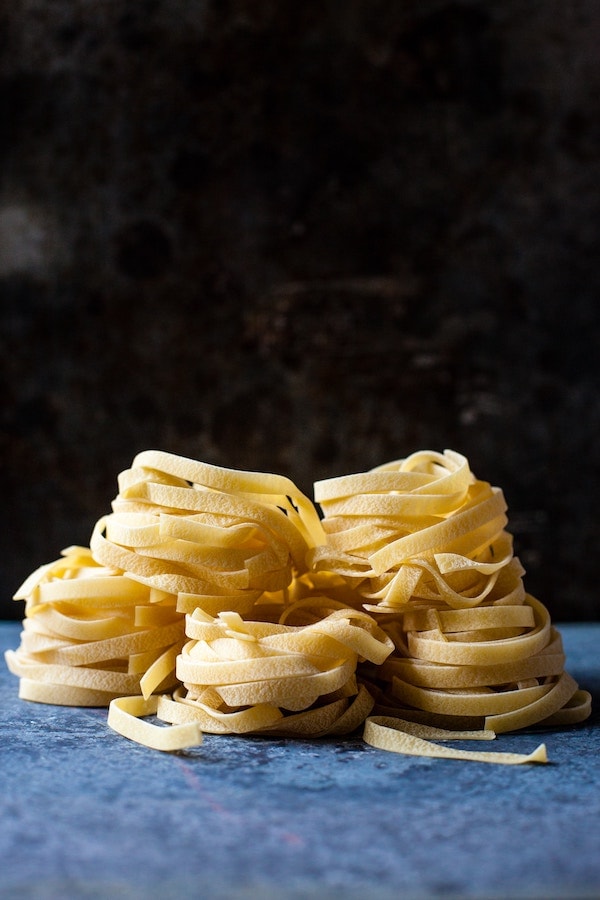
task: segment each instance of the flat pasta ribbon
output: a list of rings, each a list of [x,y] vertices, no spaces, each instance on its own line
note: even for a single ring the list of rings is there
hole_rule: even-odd
[[[531,754],[523,754],[466,750],[438,744],[436,740],[448,741],[457,740],[488,740],[496,737],[492,731],[474,732],[454,732],[389,717],[373,716],[366,720],[363,737],[366,743],[377,748],[414,756],[436,757],[508,765],[531,763],[544,763],[548,762],[546,747],[542,742]]]

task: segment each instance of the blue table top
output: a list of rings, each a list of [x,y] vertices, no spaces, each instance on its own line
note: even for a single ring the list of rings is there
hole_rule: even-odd
[[[180,898],[339,898],[381,900],[401,898],[575,898],[600,897],[600,715],[596,708],[584,725],[538,733],[502,734],[489,749],[529,752],[543,739],[548,749],[550,765],[504,766],[439,759],[420,759],[373,749],[358,737],[312,741],[206,735],[200,748],[168,755],[134,744],[107,728],[106,710],[54,707],[18,700],[18,681],[0,664],[0,799],[3,826],[0,832],[0,896],[14,898]],[[567,654],[567,670],[596,698],[600,697],[600,623],[559,625]],[[0,622],[0,650],[18,646],[20,624]]]

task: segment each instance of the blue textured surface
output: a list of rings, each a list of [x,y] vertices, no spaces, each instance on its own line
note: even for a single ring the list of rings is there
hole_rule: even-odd
[[[598,711],[581,727],[500,737],[490,749],[528,752],[544,739],[552,762],[546,766],[507,767],[449,760],[412,758],[373,749],[357,738],[313,741],[206,736],[202,747],[173,755],[147,750],[115,734],[106,726],[106,710],[58,708],[18,700],[16,680],[0,665],[0,762],[2,825],[0,832],[0,896],[12,898],[228,898],[370,898],[575,898],[600,896],[600,736]],[[596,697],[600,696],[599,624],[561,626],[571,674]],[[0,623],[1,650],[18,645],[19,623]]]

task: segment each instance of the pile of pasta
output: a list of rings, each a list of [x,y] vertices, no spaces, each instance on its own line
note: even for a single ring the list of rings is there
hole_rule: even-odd
[[[110,705],[109,724],[150,745],[169,750],[200,741],[201,731],[243,733],[275,729],[278,734],[321,735],[356,730],[374,703],[355,675],[359,658],[379,665],[392,650],[391,640],[366,612],[347,606],[353,596],[342,579],[329,574],[311,577],[306,563],[309,549],[325,540],[316,507],[288,479],[275,475],[230,470],[159,451],[143,451],[118,478],[118,491],[110,513],[97,521],[88,548],[68,548],[61,559],[33,573],[15,596],[26,601],[26,618],[19,648],[6,654],[9,667],[19,678],[22,698],[69,705]],[[140,716],[156,714],[179,727],[166,731],[134,720]],[[158,695],[172,689],[171,699]]]
[[[565,658],[559,633],[552,626],[547,608],[524,590],[522,563],[513,554],[513,540],[507,529],[506,503],[501,490],[475,478],[465,457],[448,449],[444,453],[421,451],[368,472],[317,482],[314,495],[323,512],[322,524],[327,536],[326,544],[309,551],[312,568],[337,573],[346,579],[394,642],[394,650],[379,668],[363,667],[361,673],[376,698],[376,712],[384,716],[400,717],[446,729],[464,728],[499,733],[535,726],[553,726],[581,722],[590,714],[591,698],[564,669]]]
[[[452,451],[424,451],[366,472],[316,482],[314,503],[284,476],[225,469],[161,451],[142,451],[118,478],[118,491],[110,512],[97,522],[87,547],[69,547],[58,560],[34,571],[14,597],[27,600],[20,647],[5,654],[9,669],[20,678],[20,697],[38,702],[109,707],[108,724],[122,735],[160,750],[179,750],[201,743],[203,733],[316,737],[354,733],[362,725],[364,739],[373,746],[404,753],[511,763],[547,761],[543,743],[530,754],[490,753],[451,748],[444,742],[463,739],[490,740],[498,733],[534,726],[578,723],[590,715],[591,699],[564,670],[565,658],[560,638],[544,606],[524,591],[522,567],[513,552],[502,491],[474,478],[465,457]]]

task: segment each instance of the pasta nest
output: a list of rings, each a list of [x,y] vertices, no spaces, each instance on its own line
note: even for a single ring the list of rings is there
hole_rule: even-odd
[[[262,621],[245,621],[236,613],[221,613],[215,619],[197,610],[186,618],[186,634],[190,637],[177,661],[177,675],[184,686],[175,693],[174,701],[166,700],[159,706],[159,716],[175,723],[195,721],[206,731],[253,732],[305,735],[339,734],[355,730],[373,708],[373,699],[364,687],[357,684],[355,674],[358,661],[368,660],[376,666],[384,661],[393,648],[392,640],[367,614],[332,604],[328,598],[314,597],[297,603],[287,609],[282,619],[294,619],[299,612],[305,622],[307,613],[313,613],[313,622],[295,625]]]
[[[197,606],[215,614],[225,609],[247,614],[263,592],[285,592],[295,577],[307,570],[306,556],[309,548],[325,539],[315,506],[289,480],[281,476],[229,470],[158,451],[144,451],[134,459],[132,467],[118,476],[119,492],[112,505],[113,512],[99,520],[93,532],[90,545],[95,559],[103,564],[118,567],[134,579],[177,597],[179,611],[192,612]]]
[[[64,550],[61,558],[39,568],[28,577],[14,597],[27,601],[19,650],[7,652],[6,658],[9,669],[20,678],[20,696],[25,699],[62,705],[105,706],[116,696],[172,689],[176,686],[175,663],[185,641],[184,620],[176,608],[176,598],[129,578],[123,571],[100,565],[93,557],[89,548],[74,546]]]
[[[424,450],[364,473],[329,479],[315,484],[315,499],[321,504],[326,543],[308,552],[313,570],[334,572],[349,583],[393,640],[394,650],[380,668],[364,667],[361,672],[377,700],[376,711],[448,728],[470,728],[504,732],[535,725],[570,724],[589,716],[590,698],[564,670],[565,659],[560,636],[551,624],[547,608],[525,591],[522,565],[513,552],[512,536],[507,532],[506,503],[501,490],[475,478],[465,457],[449,449],[442,453]]]

